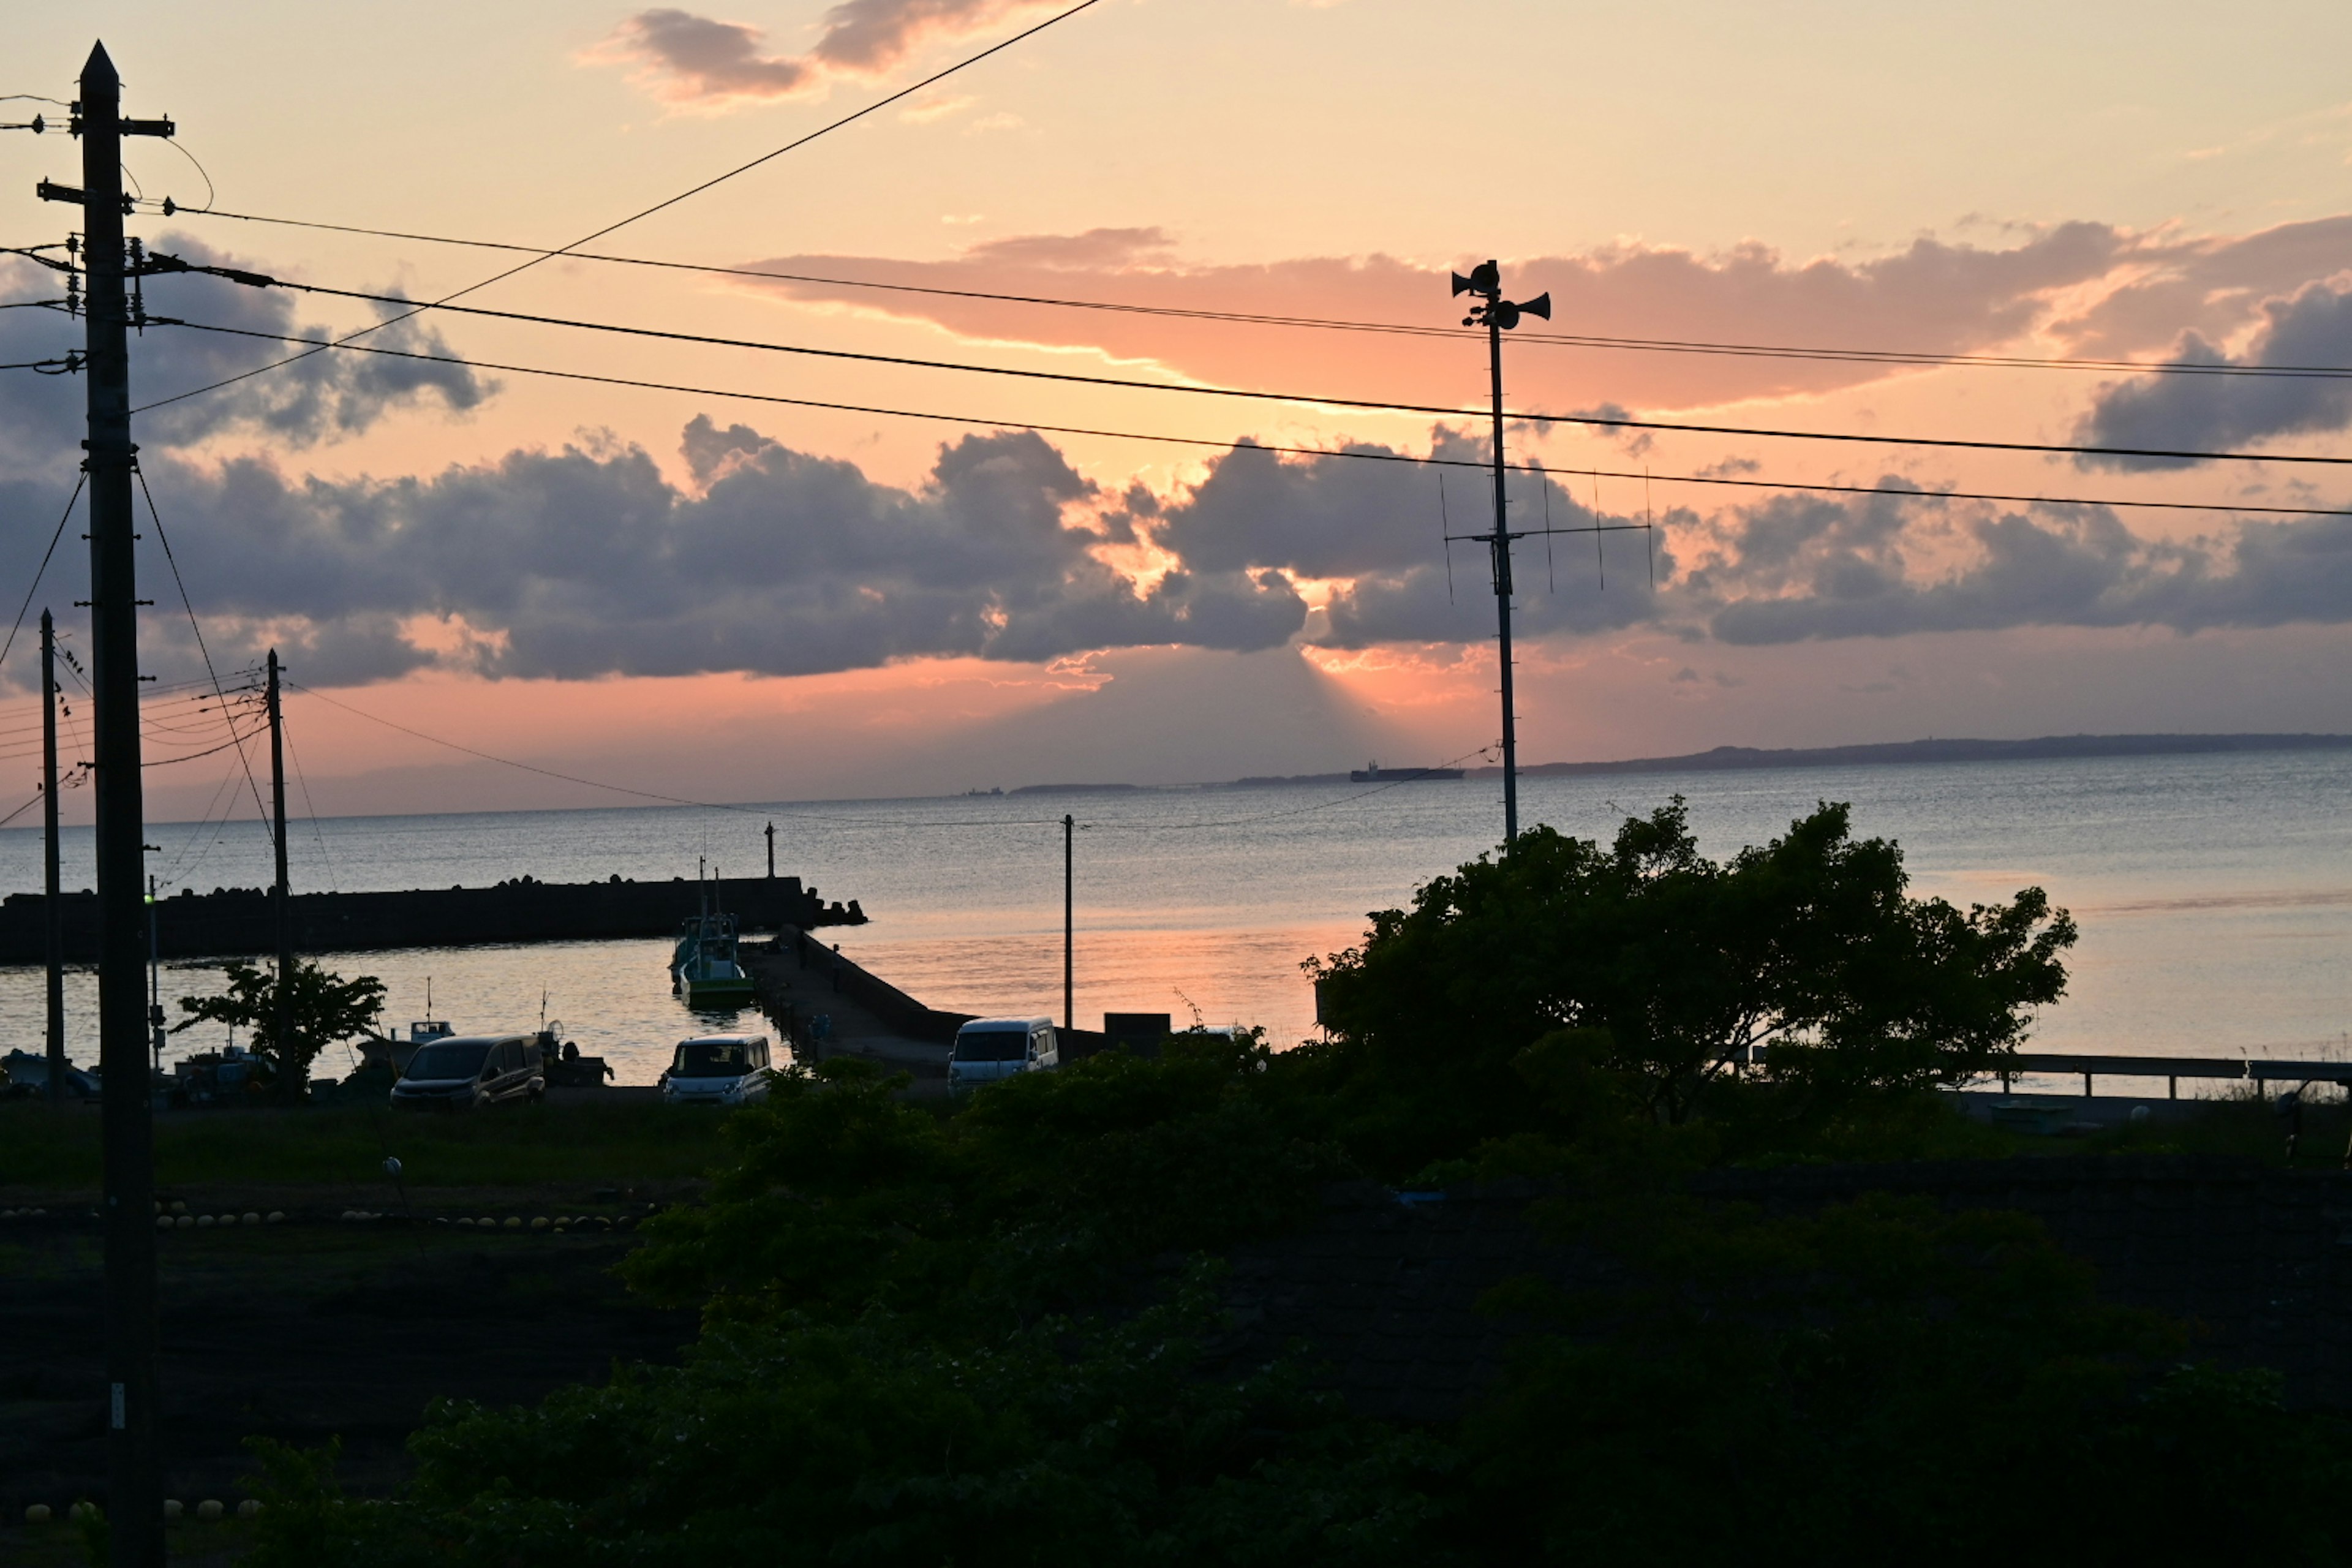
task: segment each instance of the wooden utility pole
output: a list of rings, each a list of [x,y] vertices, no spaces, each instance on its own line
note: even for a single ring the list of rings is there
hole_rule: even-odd
[[[161,1568],[164,1562],[158,1417],[158,1342],[151,1082],[143,976],[143,832],[132,482],[121,137],[170,134],[170,121],[125,121],[121,113],[119,76],[101,43],[84,65],[74,123],[82,142],[82,235],[87,289],[86,363],[96,825],[96,874],[100,908],[100,1021],[102,1102],[110,1561],[114,1568]]]
[[[281,668],[274,647],[267,654],[266,708],[269,732],[274,833],[275,877],[272,894],[278,970],[275,1006],[275,1037],[278,1046],[280,1094],[288,1102],[298,1102],[304,1098],[306,1069],[299,1061],[291,1037],[291,991],[295,974],[289,921],[287,816],[282,727]]]
[[[65,1024],[62,968],[63,940],[57,760],[57,687],[55,676],[55,637],[52,614],[45,607],[41,619],[41,678],[44,694],[43,722],[44,872],[45,879],[47,1028],[46,1032],[48,1096],[52,1107],[63,1106],[65,1095]]]

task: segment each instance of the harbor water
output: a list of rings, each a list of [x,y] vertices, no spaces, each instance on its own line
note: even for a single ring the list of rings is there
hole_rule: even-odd
[[[525,873],[549,882],[693,878],[699,857],[733,877],[764,869],[764,824],[774,821],[778,871],[801,876],[828,900],[859,899],[873,923],[824,933],[861,963],[934,1007],[982,1014],[1061,1014],[1063,814],[1075,817],[1076,1007],[1082,1026],[1108,1010],[1170,1013],[1179,1022],[1263,1024],[1278,1044],[1312,1037],[1312,997],[1300,961],[1358,941],[1368,911],[1407,903],[1420,882],[1492,848],[1500,828],[1499,784],[1474,779],[1374,787],[1344,784],[1098,791],[919,800],[297,820],[289,848],[298,889],[358,890],[489,884]],[[1522,783],[1522,817],[1590,838],[1679,793],[1710,855],[1769,838],[1822,799],[1852,803],[1856,832],[1900,841],[1918,893],[1983,903],[2039,884],[2081,922],[2069,997],[2038,1019],[2029,1050],[2340,1058],[2352,1027],[2352,752],[2313,752],[1534,778]],[[736,1022],[730,1015],[690,1015],[669,991],[667,939],[321,955],[331,968],[383,978],[394,1026],[435,1015],[467,1031],[535,1026],[543,1011],[628,1082],[650,1082],[682,1034]],[[270,862],[266,833],[250,818],[211,829],[157,824],[147,830],[163,889],[265,885]],[[43,996],[38,969],[0,968],[0,1047],[40,1048]],[[38,829],[0,830],[0,892],[40,887]],[[70,1049],[78,1060],[95,1058],[94,979],[75,972],[68,986]],[[161,975],[163,1002],[219,988],[217,967],[172,963]],[[66,886],[90,885],[89,832],[68,830]],[[221,1043],[208,1026],[173,1037],[168,1057]]]

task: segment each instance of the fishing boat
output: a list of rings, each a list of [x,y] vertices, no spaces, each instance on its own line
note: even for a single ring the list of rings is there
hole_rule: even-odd
[[[713,912],[696,917],[691,932],[681,936],[681,952],[677,964],[677,987],[690,1006],[742,1006],[753,1002],[754,984],[740,963],[738,920],[733,914]]]

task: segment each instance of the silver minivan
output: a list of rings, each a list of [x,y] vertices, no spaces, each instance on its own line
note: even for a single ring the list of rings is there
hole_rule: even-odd
[[[1026,1071],[1049,1070],[1058,1066],[1058,1047],[1055,1028],[1047,1017],[976,1018],[961,1026],[948,1063],[950,1090],[965,1089]]]
[[[737,1034],[692,1037],[677,1043],[672,1062],[660,1077],[660,1089],[664,1103],[738,1106],[766,1099],[772,1063],[770,1040],[763,1035]]]
[[[407,1110],[468,1110],[501,1103],[541,1099],[545,1089],[541,1053],[535,1037],[452,1037],[434,1038],[418,1046],[389,1095],[393,1108]]]

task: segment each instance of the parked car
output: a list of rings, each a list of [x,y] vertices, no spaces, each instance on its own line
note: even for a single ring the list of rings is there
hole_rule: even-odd
[[[461,1037],[435,1039],[417,1047],[389,1096],[394,1109],[428,1110],[470,1110],[502,1103],[539,1100],[545,1091],[541,1050],[536,1037],[515,1035],[500,1037]]]
[[[1049,1017],[974,1019],[960,1026],[948,1064],[950,1089],[961,1090],[1027,1071],[1047,1070],[1059,1066],[1057,1034]]]
[[[738,1106],[767,1098],[772,1064],[770,1038],[763,1035],[738,1034],[693,1037],[677,1042],[671,1065],[660,1075],[659,1085],[665,1103]]]

